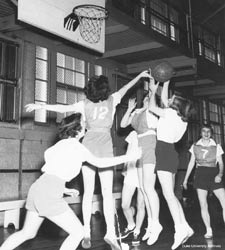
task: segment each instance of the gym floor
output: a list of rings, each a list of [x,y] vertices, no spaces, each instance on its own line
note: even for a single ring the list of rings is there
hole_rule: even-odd
[[[211,221],[214,235],[212,239],[205,240],[203,236],[205,232],[203,224],[201,219],[199,206],[195,196],[191,198],[189,197],[187,201],[183,204],[186,217],[188,221],[196,233],[183,245],[182,245],[177,249],[188,249],[195,250],[203,249],[212,250],[225,249],[225,228],[222,217],[222,211],[220,205],[214,196],[209,196],[209,208],[211,216]],[[45,220],[36,238],[25,243],[16,249],[21,250],[54,250],[59,249],[60,244],[67,235],[53,224]],[[163,198],[161,197],[160,221],[164,228],[157,242],[152,246],[148,246],[144,241],[138,246],[132,246],[129,237],[125,243],[129,243],[129,250],[145,250],[149,249],[154,250],[169,250],[173,242],[173,236],[174,230],[171,216],[170,215],[166,204]],[[105,225],[103,216],[100,213],[92,216],[92,249],[101,250],[110,250],[110,247],[104,242],[103,238],[105,231]],[[0,243],[10,234],[15,230],[11,228],[6,229],[0,228]],[[125,221],[121,210],[119,208],[118,215],[121,229],[125,228]],[[146,225],[145,221],[143,227],[143,232]],[[82,250],[82,246],[79,246],[78,250]]]

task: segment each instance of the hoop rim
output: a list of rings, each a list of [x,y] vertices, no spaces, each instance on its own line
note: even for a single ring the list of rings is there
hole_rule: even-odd
[[[109,12],[108,11],[107,9],[101,6],[92,4],[85,4],[81,5],[77,5],[77,6],[73,8],[73,13],[75,13],[77,15],[75,12],[77,8],[78,9],[83,7],[90,8],[94,8],[92,7],[97,8],[101,10],[104,11],[105,15],[105,16],[100,18],[92,17],[88,17],[80,15],[80,17],[84,17],[90,19],[107,19],[108,17]]]

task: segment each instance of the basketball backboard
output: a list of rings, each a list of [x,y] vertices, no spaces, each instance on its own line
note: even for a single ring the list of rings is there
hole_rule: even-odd
[[[24,22],[48,32],[83,46],[101,53],[104,53],[105,47],[105,19],[102,20],[101,23],[96,23],[98,19],[94,18],[95,19],[87,18],[83,26],[83,21],[78,19],[73,13],[73,9],[77,6],[87,4],[92,5],[96,5],[105,8],[105,0],[61,0],[18,0],[18,19]],[[92,13],[90,15],[95,17],[95,11],[89,8]],[[89,37],[90,35],[95,39],[86,38],[87,34]],[[98,30],[98,38],[95,37]]]

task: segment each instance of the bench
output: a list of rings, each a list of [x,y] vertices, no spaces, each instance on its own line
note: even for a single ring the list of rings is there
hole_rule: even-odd
[[[15,228],[15,229],[19,229],[20,213],[20,209],[25,207],[25,204],[26,200],[14,200],[10,201],[0,201],[0,211],[4,211],[4,228],[6,228],[10,225],[13,224]],[[102,195],[98,194],[93,195],[92,208],[92,214],[94,214],[97,212],[102,212],[102,208],[101,204],[102,199]],[[64,197],[64,198],[68,204],[72,205],[73,204],[81,204],[82,200],[82,196],[74,197],[66,196],[68,197]],[[119,192],[117,193],[113,193],[114,201],[117,208],[117,200],[121,200],[121,193]]]

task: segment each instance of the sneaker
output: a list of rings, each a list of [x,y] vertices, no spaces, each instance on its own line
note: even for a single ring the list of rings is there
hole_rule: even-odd
[[[133,234],[133,232],[135,228],[135,227],[132,229],[124,228],[126,229],[122,232],[121,233],[120,238],[123,239],[127,238],[132,232]]]
[[[153,226],[154,230],[152,230],[150,235],[147,241],[147,245],[152,245],[157,241],[160,234],[162,230],[162,227],[159,223],[158,225],[154,227]]]
[[[132,246],[136,246],[140,245],[140,243],[141,239],[140,234],[133,233],[133,237],[131,242],[132,244]]]
[[[108,236],[110,235],[105,235],[104,239],[107,244],[109,244],[112,250],[122,250],[116,238],[114,237]]]
[[[206,235],[205,233],[204,238],[208,239],[213,237],[212,228],[207,228]]]
[[[82,247],[82,248],[87,249],[91,248],[91,239],[89,237],[85,237],[85,239],[84,237],[81,243]]]
[[[193,229],[189,226],[188,225],[187,232],[187,237],[183,240],[182,244],[184,244],[194,233]]]
[[[149,227],[145,229],[146,231],[142,238],[143,241],[147,240],[150,236],[151,232],[151,228]]]
[[[171,248],[173,250],[174,250],[180,246],[187,237],[188,236],[188,232],[185,230],[180,230],[176,232],[175,231],[174,238],[174,242]]]

